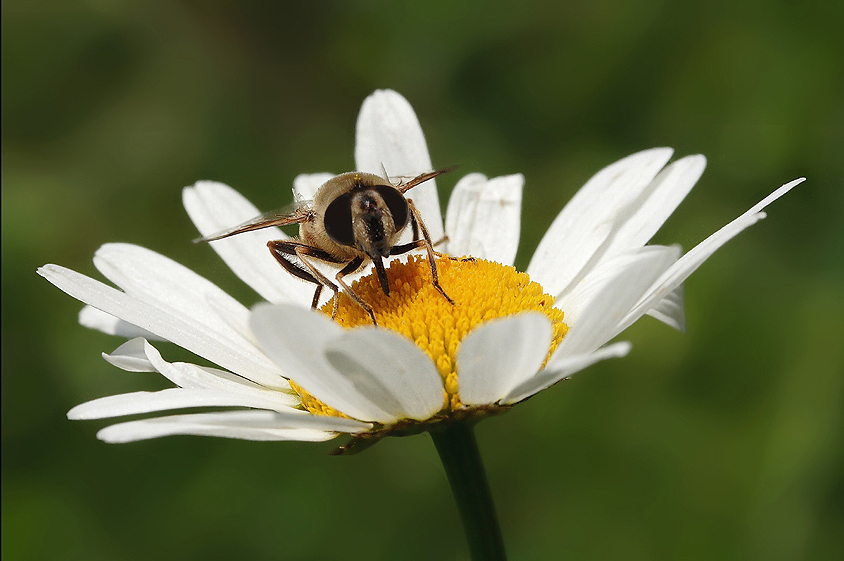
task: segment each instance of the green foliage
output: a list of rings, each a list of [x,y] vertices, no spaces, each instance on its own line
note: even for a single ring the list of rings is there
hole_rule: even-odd
[[[709,170],[654,241],[690,247],[786,181],[805,174],[808,181],[769,209],[770,217],[724,248],[686,284],[689,332],[680,335],[647,318],[627,332],[635,347],[629,358],[599,365],[477,429],[511,559],[844,559],[844,194],[844,70],[840,29],[844,16],[838,2],[545,2],[73,2],[8,0],[2,6],[2,549],[3,559],[165,560],[214,559],[457,559],[466,557],[464,538],[441,466],[428,436],[387,440],[358,457],[329,457],[332,445],[274,444],[178,437],[118,446],[95,441],[96,422],[70,423],[64,412],[81,401],[125,391],[165,387],[156,376],[121,372],[99,359],[120,341],[75,325],[79,304],[35,276],[35,267],[51,261],[96,276],[90,259],[99,244],[110,241],[138,242],[194,268],[249,304],[257,300],[207,248],[189,243],[196,234],[180,205],[180,188],[202,178],[229,182],[264,210],[287,204],[296,173],[352,169],[355,115],[363,98],[376,88],[392,87],[409,99],[420,117],[436,167],[460,163],[460,172],[440,181],[442,202],[461,173],[526,174],[519,266],[523,267],[554,215],[592,173],[628,153],[662,144],[708,156]],[[167,359],[185,358],[173,347],[163,346]]]

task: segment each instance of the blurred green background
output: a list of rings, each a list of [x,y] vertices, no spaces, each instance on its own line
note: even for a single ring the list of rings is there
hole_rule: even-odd
[[[121,341],[76,325],[79,304],[35,275],[35,268],[50,261],[98,277],[90,258],[101,242],[122,241],[145,245],[196,269],[250,305],[257,300],[208,248],[189,243],[196,233],[180,205],[180,190],[198,179],[216,179],[234,186],[264,210],[287,203],[296,173],[352,169],[355,118],[363,98],[377,88],[392,87],[408,98],[422,121],[435,167],[459,163],[461,169],[440,181],[442,203],[462,173],[525,174],[523,231],[517,264],[523,268],[554,215],[594,171],[630,153],[662,144],[710,158],[705,176],[655,239],[690,247],[788,180],[805,175],[808,181],[769,209],[769,217],[723,249],[686,283],[688,331],[681,335],[647,317],[624,334],[635,345],[629,358],[599,365],[477,429],[511,559],[844,559],[844,82],[841,2],[716,1],[698,4],[660,1],[486,2],[77,2],[5,0],[2,5],[2,550],[3,560],[467,559],[465,541],[442,469],[428,436],[387,440],[359,457],[328,457],[335,444],[259,443],[178,436],[127,445],[105,445],[93,436],[106,422],[68,422],[64,413],[76,403],[115,393],[166,387],[163,378],[119,371],[99,358]],[[184,358],[177,349],[163,345],[165,358]]]

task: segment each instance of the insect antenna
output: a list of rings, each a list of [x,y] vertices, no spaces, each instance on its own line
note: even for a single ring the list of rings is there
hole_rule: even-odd
[[[424,173],[413,178],[406,183],[400,184],[397,188],[401,193],[405,193],[412,188],[424,182],[443,174],[457,169],[460,165],[454,165],[444,169],[425,173]]]

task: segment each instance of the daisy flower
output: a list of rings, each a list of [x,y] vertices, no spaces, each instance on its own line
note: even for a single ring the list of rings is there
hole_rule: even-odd
[[[379,327],[372,326],[368,314],[341,292],[337,317],[330,319],[331,301],[320,312],[309,309],[313,287],[287,274],[265,248],[268,240],[286,238],[279,229],[269,228],[215,241],[210,244],[228,266],[266,301],[248,309],[211,282],[158,253],[130,244],[106,244],[95,253],[94,264],[116,288],[57,265],[45,265],[38,274],[87,305],[79,315],[82,325],[131,339],[103,358],[123,370],[159,372],[177,386],[157,392],[139,392],[100,398],[71,409],[70,419],[109,418],[190,408],[222,407],[228,410],[154,417],[115,424],[101,430],[97,437],[108,442],[126,442],[180,433],[257,440],[327,440],[346,433],[353,439],[338,451],[362,449],[384,436],[431,432],[442,456],[474,445],[462,428],[486,416],[498,414],[598,361],[628,354],[629,342],[608,343],[646,313],[680,330],[684,327],[682,282],[724,243],[765,216],[764,208],[803,180],[789,182],[683,255],[678,246],[646,245],[700,177],[706,164],[703,155],[688,156],[670,163],[672,149],[658,148],[633,154],[601,170],[584,185],[551,224],[524,273],[513,268],[519,237],[523,175],[491,178],[473,172],[459,180],[449,201],[444,228],[434,179],[409,192],[434,240],[448,237],[436,250],[473,259],[438,258],[439,282],[455,303],[451,304],[433,287],[427,262],[418,256],[393,261],[388,269],[391,295],[385,296],[376,277],[365,272],[352,286],[374,310]],[[358,171],[413,176],[433,169],[419,122],[408,102],[394,91],[377,91],[365,100],[357,122],[355,161]],[[248,200],[222,183],[202,181],[184,190],[184,206],[202,236],[212,234],[261,214]],[[220,367],[165,361],[152,342],[167,339]],[[298,176],[294,182],[294,197],[307,200],[333,173]],[[461,470],[445,465],[458,501]]]

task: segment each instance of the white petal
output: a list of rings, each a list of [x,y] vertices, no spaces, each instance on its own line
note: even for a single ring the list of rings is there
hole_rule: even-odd
[[[569,356],[557,363],[554,369],[545,369],[512,390],[501,402],[505,404],[512,404],[527,398],[547,388],[561,380],[569,377],[575,373],[604,359],[627,356],[632,346],[629,342],[619,342],[599,349],[592,353]]]
[[[684,333],[685,327],[684,292],[682,283],[664,298],[656,304],[654,308],[650,309],[647,314]]]
[[[728,241],[742,231],[765,217],[764,208],[785,194],[797,185],[803,182],[806,178],[800,178],[784,185],[736,219],[720,229],[683,256],[659,278],[631,312],[619,322],[616,333],[620,333],[676,288],[709,257]]]
[[[461,178],[455,186],[449,199],[446,213],[445,228],[449,239],[442,250],[453,255],[475,255],[470,250],[472,234],[476,219],[475,217],[478,203],[482,191],[488,180],[484,174],[478,173],[471,173]]]
[[[272,388],[284,388],[287,384],[277,366],[264,359],[256,363],[251,352],[243,353],[240,348],[234,348],[216,339],[214,332],[195,327],[170,314],[100,282],[60,266],[49,264],[38,269],[38,273],[50,282],[74,298],[151,332],[223,367],[233,371],[261,385]]]
[[[575,355],[588,354],[609,341],[617,332],[615,328],[620,320],[625,317],[642,296],[653,284],[679,257],[679,247],[647,246],[635,252],[617,257],[601,267],[608,271],[607,280],[601,282],[595,295],[587,299],[585,307],[573,318],[568,317],[568,308],[563,307],[566,322],[571,327],[546,367],[550,370],[556,369],[562,360]]]
[[[343,328],[321,313],[308,309],[282,304],[277,305],[259,304],[252,311],[250,325],[257,340],[269,357],[284,367],[290,378],[309,393],[330,407],[356,419],[371,421],[390,415],[379,407],[373,405],[366,396],[359,392],[347,378],[330,364],[324,352],[329,341],[342,336]]]
[[[328,406],[356,419],[389,423],[401,418],[426,418],[441,408],[443,402],[442,385],[430,359],[409,341],[399,340],[399,335],[383,330],[360,334],[344,330],[323,314],[307,309],[286,305],[258,305],[253,310],[250,324],[257,339],[269,356],[284,366],[293,381]],[[398,380],[386,380],[391,369],[398,369],[392,373]],[[363,339],[370,347],[361,348]],[[404,391],[398,386],[408,384]],[[418,379],[409,381],[415,375]]]
[[[104,275],[129,295],[179,318],[184,322],[206,332],[221,344],[234,348],[251,360],[271,369],[275,366],[254,344],[248,329],[248,310],[236,300],[209,281],[187,268],[153,251],[130,244],[105,244],[95,253],[94,264]]]
[[[203,407],[247,407],[285,412],[289,411],[304,415],[304,412],[295,410],[290,407],[290,400],[283,396],[279,400],[280,392],[264,391],[263,395],[235,393],[211,389],[200,389],[170,388],[155,392],[142,391],[105,397],[84,403],[73,408],[67,414],[69,419],[74,420],[106,418],[186,408]]]
[[[550,293],[556,295],[562,293],[582,276],[581,271],[588,266],[593,256],[606,242],[615,224],[616,218],[641,194],[672,155],[673,150],[669,148],[657,148],[637,153],[620,160],[601,170],[584,185],[558,215],[540,242],[527,270],[532,279],[538,282]]]
[[[616,225],[610,242],[603,252],[601,259],[611,258],[619,254],[645,245],[653,236],[695,185],[706,167],[706,158],[701,155],[692,155],[673,162],[662,170],[626,207],[619,208],[613,220]]]
[[[79,312],[78,321],[82,326],[97,330],[110,335],[115,335],[127,338],[141,337],[153,340],[161,340],[160,338],[145,330],[97,309],[87,305]]]
[[[467,405],[484,405],[496,403],[516,386],[536,374],[547,356],[553,333],[550,321],[543,313],[524,313],[488,322],[469,333],[461,343],[456,356],[459,376],[459,394],[461,402]]]
[[[111,364],[126,371],[135,372],[158,372],[157,368],[154,366],[147,356],[146,346],[153,347],[142,337],[138,337],[125,342],[121,345],[110,354],[102,353],[103,358]]]
[[[483,174],[474,173],[463,177],[456,185],[449,200],[446,218],[446,230],[449,240],[447,247],[449,253],[456,255],[469,255],[498,262],[507,265],[512,265],[515,259],[519,241],[520,219],[524,175],[518,174],[487,179]]]
[[[186,322],[215,332],[219,338],[230,341],[232,345],[241,345],[247,348],[253,346],[240,335],[247,330],[248,309],[211,282],[191,270],[164,256],[142,247],[130,244],[110,243],[99,248],[95,254],[94,264],[101,273],[129,295],[181,318]]]
[[[652,251],[664,250],[665,246],[650,245],[645,248],[639,248],[616,256],[601,263],[595,268],[569,292],[557,299],[554,306],[566,312],[564,321],[571,326],[577,323],[581,316],[595,298],[601,297],[603,289],[610,283],[616,280],[619,274],[642,259],[642,254]],[[680,251],[679,246],[672,246],[671,252],[679,257]]]
[[[412,107],[404,97],[392,90],[377,90],[365,99],[358,117],[356,137],[355,156],[357,170],[378,175],[385,169],[391,178],[398,176],[415,176],[433,169],[422,129]],[[436,180],[432,179],[413,188],[407,195],[419,210],[434,242],[443,236],[442,218],[436,187]]]
[[[604,264],[620,255],[637,249],[647,243],[690,190],[703,172],[706,162],[703,156],[698,155],[682,158],[663,169],[637,199],[633,201],[614,218],[613,228],[604,244],[594,252],[586,267],[581,271],[580,280],[575,284],[571,285],[559,296],[559,300],[565,300],[584,285],[589,285],[597,272]],[[684,304],[681,292],[669,296],[657,303],[657,307],[649,311],[651,315],[673,327],[682,330],[684,326]]]
[[[272,256],[265,245],[270,240],[288,239],[279,228],[273,227],[240,234],[209,243],[212,248],[242,281],[251,287],[264,299],[271,302],[301,302],[307,304],[313,293],[313,287],[287,273]],[[211,181],[201,181],[183,190],[183,203],[188,214],[202,236],[210,235],[247,221],[261,214],[259,210],[235,190],[224,184]],[[280,198],[279,208],[287,201]]]
[[[700,155],[685,157],[667,166],[646,186],[638,191],[634,190],[623,194],[627,197],[625,205],[608,205],[615,213],[611,216],[603,216],[604,222],[597,227],[595,233],[581,250],[581,254],[590,253],[589,259],[572,281],[557,295],[559,300],[565,300],[580,289],[583,284],[591,282],[590,277],[608,261],[622,254],[638,248],[647,243],[693,187],[705,169],[706,159]],[[661,303],[663,309],[654,309],[650,314],[676,328],[683,328],[684,312],[682,297]]]
[[[249,399],[260,401],[269,399],[280,406],[293,407],[300,405],[300,400],[286,382],[275,389],[269,390],[241,377],[227,371],[180,362],[171,363],[164,360],[156,348],[143,339],[139,338],[128,342],[117,349],[110,355],[103,355],[106,360],[121,368],[132,371],[156,371],[181,388],[209,390],[237,394]]]
[[[335,176],[335,174],[324,172],[321,173],[307,174],[300,174],[294,180],[293,189],[294,201],[302,201],[313,200],[319,188],[320,187]]]
[[[98,432],[97,437],[105,442],[122,443],[173,435],[201,435],[261,441],[285,440],[318,441],[328,440],[337,436],[337,432],[303,426],[281,414],[268,411],[228,411],[224,412],[168,416],[116,424],[105,428]]]
[[[394,332],[373,327],[366,327],[343,332],[341,336],[328,342],[324,351],[328,361],[356,391],[362,394],[380,409],[386,412],[387,416],[369,419],[386,424],[403,419],[426,420],[442,409],[444,402],[444,393],[442,380],[433,362],[418,346],[408,339]],[[336,391],[344,391],[338,386]]]

